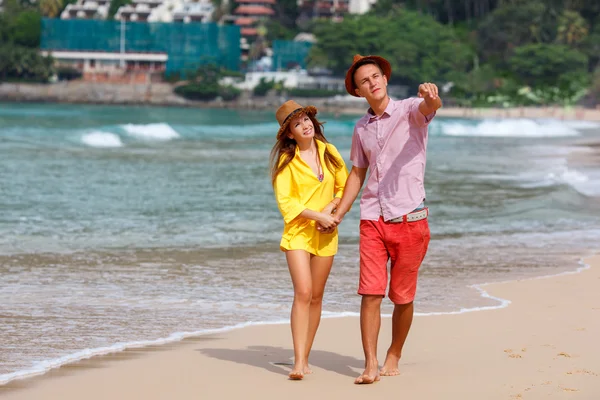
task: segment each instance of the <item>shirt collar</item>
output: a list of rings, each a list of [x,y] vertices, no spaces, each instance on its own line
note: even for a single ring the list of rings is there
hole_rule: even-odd
[[[387,106],[382,115],[380,116],[375,115],[375,114],[371,107],[368,109],[367,114],[368,119],[367,117],[365,124],[365,128],[367,124],[385,116],[389,117],[396,108],[396,102],[394,101],[390,98]]]

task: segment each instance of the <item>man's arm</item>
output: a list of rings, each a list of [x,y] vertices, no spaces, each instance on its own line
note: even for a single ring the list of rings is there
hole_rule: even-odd
[[[422,83],[419,87],[418,97],[425,99],[419,105],[419,110],[423,116],[427,117],[442,107],[442,102],[438,94],[438,89],[436,85],[432,83]]]
[[[343,195],[339,205],[333,217],[338,225],[341,222],[345,215],[349,210],[357,197],[364,183],[368,168],[360,168],[353,166],[347,179]]]

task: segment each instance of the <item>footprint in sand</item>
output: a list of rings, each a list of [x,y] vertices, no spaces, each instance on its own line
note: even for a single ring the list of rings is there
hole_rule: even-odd
[[[587,370],[583,369],[577,369],[579,370],[570,371],[565,374],[570,375],[583,375],[598,376],[598,374],[592,371]]]
[[[507,353],[510,358],[521,358],[523,357],[519,354],[513,353],[515,352],[511,349],[505,349],[504,352]],[[520,351],[524,352],[527,350],[524,348]]]
[[[576,392],[580,390],[575,388],[570,388],[560,387],[563,391],[568,392]]]

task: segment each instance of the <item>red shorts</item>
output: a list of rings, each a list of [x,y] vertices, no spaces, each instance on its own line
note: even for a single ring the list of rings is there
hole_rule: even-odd
[[[426,254],[430,238],[430,233],[427,218],[418,221],[397,223],[384,222],[381,216],[378,221],[360,220],[360,277],[358,295],[378,295],[385,296],[388,282],[387,262],[391,260],[389,292],[388,296],[394,304],[407,304],[413,301],[416,293],[418,270]]]

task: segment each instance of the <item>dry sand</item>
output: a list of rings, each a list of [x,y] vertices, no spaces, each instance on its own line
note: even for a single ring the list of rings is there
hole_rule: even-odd
[[[84,361],[55,370],[41,377],[12,382],[0,389],[0,395],[6,400],[29,399],[91,400],[96,399],[304,399],[451,399],[561,399],[600,400],[600,255],[585,260],[592,267],[581,272],[545,278],[487,285],[482,288],[491,295],[512,301],[506,308],[455,315],[416,317],[400,364],[402,375],[395,377],[383,377],[381,381],[372,385],[356,386],[352,381],[361,371],[363,359],[357,318],[326,319],[322,322],[311,361],[315,373],[301,381],[286,380],[292,355],[289,325],[263,325],[195,338],[173,345],[129,351]],[[383,318],[379,353],[382,358],[390,339],[390,318]]]

